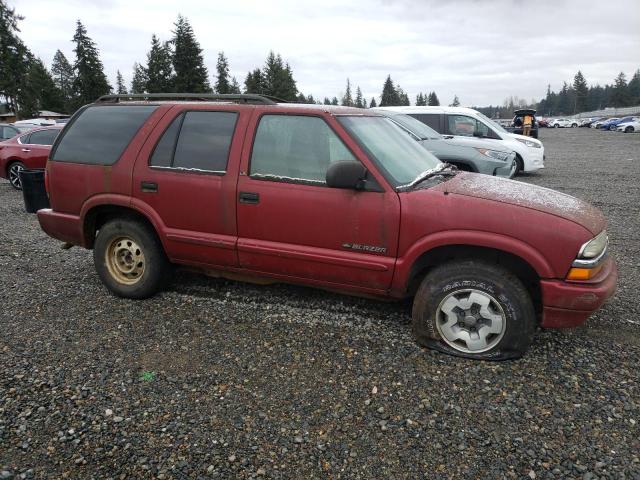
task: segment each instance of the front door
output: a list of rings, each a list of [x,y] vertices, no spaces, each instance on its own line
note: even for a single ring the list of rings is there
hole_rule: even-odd
[[[252,143],[246,144],[238,185],[238,253],[241,267],[285,278],[318,284],[355,287],[364,290],[380,291],[388,288],[391,282],[397,249],[400,207],[397,195],[393,190],[365,191],[331,188],[325,185],[325,175],[330,163],[341,160],[359,160],[322,116],[267,114],[256,115],[251,123],[258,126]]]
[[[165,248],[168,255],[172,260],[190,264],[206,266],[237,266],[237,255],[235,247],[237,237],[235,192],[242,137],[246,123],[243,116],[237,111],[222,108],[218,111],[199,107],[175,113],[175,109],[165,116],[141,151],[136,162],[133,184],[133,195],[140,209],[148,211],[162,226]],[[234,131],[242,132],[234,137]]]

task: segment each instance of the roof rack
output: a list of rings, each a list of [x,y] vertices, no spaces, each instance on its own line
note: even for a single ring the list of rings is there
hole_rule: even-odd
[[[168,100],[197,101],[223,101],[248,104],[276,104],[278,99],[264,95],[250,94],[211,94],[189,93],[146,93],[142,94],[128,94],[104,95],[97,99],[95,103],[118,103],[122,101],[131,101],[142,100],[157,101]]]

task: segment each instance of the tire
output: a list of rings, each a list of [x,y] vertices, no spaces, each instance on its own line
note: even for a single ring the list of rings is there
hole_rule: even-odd
[[[519,358],[526,352],[536,328],[536,316],[530,296],[520,280],[508,270],[498,265],[472,260],[462,260],[444,264],[433,269],[423,280],[416,294],[412,308],[413,334],[420,345],[445,353],[466,358],[490,360],[503,360]]]
[[[524,169],[524,166],[522,158],[518,155],[516,155],[516,168],[514,173],[512,177],[513,178],[522,173]]]
[[[25,164],[19,161],[11,162],[7,168],[7,177],[12,187],[17,190],[22,190],[22,189],[19,177],[19,171],[27,168],[26,167]]]
[[[579,126],[575,123],[574,123],[570,126],[573,128],[577,128]]]
[[[170,264],[159,240],[152,228],[139,221],[126,218],[112,220],[103,225],[98,232],[94,246],[93,258],[96,270],[101,280],[110,291],[117,296],[126,298],[139,299],[151,297],[163,287],[170,277],[171,271]]]
[[[627,126],[624,131],[626,133],[633,133],[634,131],[634,127],[630,126]]]

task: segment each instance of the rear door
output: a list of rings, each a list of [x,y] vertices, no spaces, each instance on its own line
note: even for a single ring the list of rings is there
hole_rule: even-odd
[[[213,266],[237,266],[236,242],[237,238],[235,189],[243,136],[250,113],[245,110],[242,114],[237,107],[195,105],[186,109],[180,106],[174,108],[163,118],[141,150],[135,165],[132,195],[140,208],[149,213],[161,226],[165,249],[172,260],[194,265]]]
[[[256,133],[246,141],[238,187],[238,252],[241,267],[285,278],[317,284],[354,287],[366,290],[385,290],[390,286],[397,249],[400,208],[398,196],[394,191],[380,187],[373,191],[360,191],[326,187],[325,174],[331,162],[343,160],[358,160],[367,165],[354,152],[352,143],[333,118],[313,115],[285,115],[270,111],[259,116],[257,111],[247,132]]]
[[[35,131],[29,134],[21,146],[21,157],[27,168],[45,168],[46,163],[52,145],[61,129],[47,129]]]

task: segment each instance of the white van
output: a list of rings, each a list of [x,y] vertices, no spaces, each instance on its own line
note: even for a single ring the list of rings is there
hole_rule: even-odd
[[[531,172],[544,168],[544,148],[542,142],[533,138],[508,132],[500,125],[474,109],[461,107],[425,106],[400,106],[396,107],[377,107],[407,114],[421,121],[443,135],[446,140],[455,138],[458,144],[465,144],[471,147],[486,148],[487,141],[499,142],[502,147],[516,152],[517,171]]]

